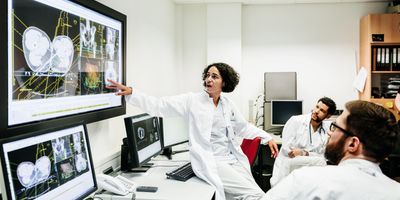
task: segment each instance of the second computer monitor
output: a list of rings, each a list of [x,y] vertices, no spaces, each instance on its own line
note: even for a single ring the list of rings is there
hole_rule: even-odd
[[[0,142],[1,163],[2,173],[0,186],[2,186],[3,199],[82,199],[94,192],[97,188],[93,164],[90,151],[88,136],[85,125],[80,124],[26,133],[26,135],[3,139]]]
[[[188,126],[184,119],[180,117],[175,117],[171,118],[159,118],[161,123],[160,122],[160,127],[163,131],[163,140],[164,148],[168,148],[173,146],[187,142],[189,137],[188,134]]]
[[[141,114],[134,116],[125,118],[125,124],[128,142],[128,152],[130,156],[129,163],[129,167],[133,168],[140,167],[146,163],[154,156],[158,155],[162,151],[163,147],[159,123],[158,118],[151,116],[147,114]]]
[[[295,115],[301,115],[302,113],[302,100],[272,100],[271,103],[271,125],[274,126],[284,126],[285,124],[290,118],[291,117]]]

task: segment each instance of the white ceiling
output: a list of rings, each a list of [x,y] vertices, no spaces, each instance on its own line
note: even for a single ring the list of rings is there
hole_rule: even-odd
[[[356,3],[365,2],[391,2],[387,0],[173,0],[175,3],[180,4],[191,4],[212,3],[232,3],[253,4],[292,4],[311,3],[351,3],[358,2]]]

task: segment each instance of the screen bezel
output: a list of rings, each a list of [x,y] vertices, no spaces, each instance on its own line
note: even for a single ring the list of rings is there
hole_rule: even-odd
[[[4,153],[3,144],[32,137],[34,137],[53,132],[61,130],[75,127],[80,126],[82,125],[85,133],[86,142],[88,155],[89,155],[89,159],[92,175],[94,183],[94,187],[90,190],[80,196],[78,199],[83,199],[91,194],[97,190],[97,184],[92,157],[89,139],[86,124],[80,123],[75,123],[66,126],[62,126],[54,127],[37,131],[34,131],[28,134],[20,135],[14,136],[16,137],[11,137],[0,139],[0,154],[2,154]],[[6,197],[6,199],[12,199],[11,192],[10,184],[11,184],[7,177],[4,173],[8,173],[7,170],[6,162],[5,161],[5,157],[2,155],[0,157],[1,164],[1,168],[0,172],[2,177],[1,180],[3,184],[2,192],[3,197]],[[4,192],[3,190],[4,188],[5,190]]]
[[[7,124],[9,120],[8,111],[8,98],[4,98],[9,96],[8,89],[8,79],[13,77],[8,77],[8,56],[8,51],[4,49],[5,50],[0,52],[0,74],[7,76],[7,78],[0,79],[0,93],[2,97],[0,100],[0,122],[0,138],[10,137],[32,131],[40,130],[52,126],[61,126],[67,124],[71,124],[79,122],[90,123],[126,114],[126,104],[125,99],[121,96],[121,105],[113,107],[68,115],[47,119],[12,125]],[[121,83],[125,85],[126,75],[126,24],[127,16],[100,3],[93,0],[71,0],[71,2],[114,19],[120,22],[122,26],[121,35],[122,33],[121,42],[122,45],[121,50],[122,72]],[[0,45],[6,48],[8,44],[8,6],[8,1],[6,0],[0,3],[0,19],[6,26],[0,26]]]
[[[133,116],[124,118],[125,125],[128,142],[128,152],[130,156],[130,157],[128,165],[129,167],[134,168],[140,167],[145,163],[146,163],[151,160],[151,158],[155,156],[160,154],[164,148],[163,141],[163,134],[161,130],[160,132],[160,123],[158,117],[151,116],[146,113],[145,113]],[[140,120],[140,121],[144,120],[153,119],[153,118],[157,118],[157,124],[160,138],[160,142],[161,146],[160,150],[156,152],[141,162],[139,160],[139,153],[136,140],[134,136],[134,130],[133,123],[138,122],[140,122],[135,120],[141,119]]]
[[[271,100],[271,126],[275,126],[280,127],[284,126],[286,124],[281,124],[273,123],[274,119],[274,115],[273,117],[274,111],[274,103],[283,102],[288,103],[286,102],[300,103],[301,105],[301,112],[300,114],[304,113],[303,112],[303,100]],[[295,114],[292,116],[297,115],[299,114]]]

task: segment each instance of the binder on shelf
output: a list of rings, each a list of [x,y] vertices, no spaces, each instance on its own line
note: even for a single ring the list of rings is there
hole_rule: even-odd
[[[376,50],[376,58],[377,56],[376,66],[375,70],[378,71],[380,71],[382,67],[382,59],[381,48],[377,47],[379,48],[375,48]]]
[[[400,47],[397,47],[397,63],[399,69],[400,67]]]
[[[385,54],[386,52],[385,59],[385,64],[384,71],[389,71],[390,69],[390,54],[391,56],[390,52],[390,48],[386,48]]]
[[[395,71],[400,71],[400,48],[398,47],[393,47],[392,56],[392,70]]]
[[[393,47],[392,50],[392,60],[391,58],[392,62],[392,70],[395,71],[400,71],[400,67],[398,61],[397,63],[398,58],[397,60],[398,52],[397,53],[398,48],[397,47]]]

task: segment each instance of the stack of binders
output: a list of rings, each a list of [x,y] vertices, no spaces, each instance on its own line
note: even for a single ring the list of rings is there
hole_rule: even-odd
[[[373,54],[375,67],[375,71],[400,71],[400,47],[399,47],[398,47],[378,46],[380,47],[374,47],[373,50]]]

